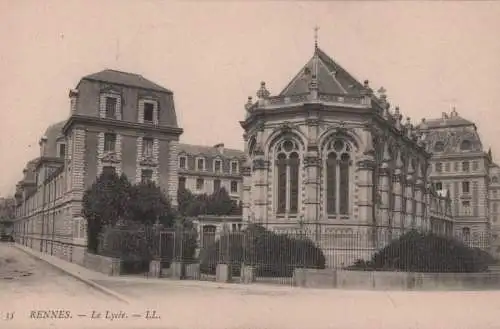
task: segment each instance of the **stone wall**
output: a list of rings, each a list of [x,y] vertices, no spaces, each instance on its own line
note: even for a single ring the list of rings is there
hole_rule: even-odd
[[[120,275],[121,271],[121,260],[119,259],[97,255],[85,252],[83,260],[83,266],[94,271],[100,272],[108,275],[115,276]]]
[[[361,289],[366,290],[466,290],[495,289],[500,288],[500,273],[487,272],[483,273],[427,273],[393,272],[357,271],[333,270],[296,269],[293,278],[294,285],[303,287],[316,288]]]

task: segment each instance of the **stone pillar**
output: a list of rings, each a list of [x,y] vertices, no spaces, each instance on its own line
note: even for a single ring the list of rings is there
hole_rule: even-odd
[[[167,192],[169,198],[170,198],[172,206],[177,206],[178,204],[177,196],[178,190],[178,140],[174,139],[169,141],[169,152],[168,156],[169,160],[168,169],[168,183],[169,181]]]
[[[379,199],[378,201],[379,213],[379,221],[377,224],[382,227],[390,229],[389,214],[390,209],[389,200],[390,195],[391,191],[389,189],[390,186],[389,181],[391,179],[389,169],[389,164],[391,160],[389,153],[388,146],[387,142],[384,145],[384,152],[381,167],[379,171],[379,179],[378,183],[379,187],[378,195]]]
[[[241,169],[243,179],[242,190],[243,188],[242,199],[242,218],[245,222],[245,220],[250,220],[251,216],[251,208],[252,202],[251,198],[252,188],[252,171],[250,159],[248,159],[247,163],[244,164]]]
[[[319,190],[320,186],[319,181],[320,161],[317,150],[309,150],[304,159],[304,165],[306,172],[306,179],[305,183],[306,193],[305,192],[306,197],[304,201],[305,209],[305,218],[306,222],[311,223],[318,223],[320,219],[320,209]]]
[[[268,184],[267,179],[269,167],[269,161],[266,161],[263,154],[259,152],[259,154],[256,154],[253,163],[252,185],[253,209],[255,216],[255,221],[258,223],[265,224],[267,221],[267,206],[268,202],[267,197],[267,192]]]
[[[396,168],[393,177],[392,176],[393,181],[394,203],[393,222],[393,226],[399,230],[399,235],[403,234],[405,227],[403,215],[403,182],[402,169],[403,165],[401,161],[401,156],[399,151],[398,153],[396,163]]]
[[[415,184],[415,193],[416,205],[417,209],[415,210],[416,224],[417,228],[421,229],[425,229],[424,226],[424,221],[423,219],[425,202],[424,197],[424,191],[425,187],[423,182],[423,178],[421,173],[420,166],[419,166],[417,170],[417,178]]]
[[[374,206],[373,201],[373,174],[375,163],[373,158],[367,157],[363,157],[365,158],[357,162],[358,188],[358,202],[359,216],[361,224],[371,225],[376,224],[374,221],[375,220],[373,212]]]

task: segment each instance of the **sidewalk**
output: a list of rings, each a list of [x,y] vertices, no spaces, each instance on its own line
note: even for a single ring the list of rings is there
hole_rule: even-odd
[[[12,244],[12,246],[24,252],[30,256],[40,260],[84,283],[107,295],[125,303],[129,303],[128,299],[124,296],[113,291],[97,283],[97,281],[104,280],[110,277],[103,274],[89,270],[77,264],[66,261],[55,256],[39,252],[30,248],[17,244]]]

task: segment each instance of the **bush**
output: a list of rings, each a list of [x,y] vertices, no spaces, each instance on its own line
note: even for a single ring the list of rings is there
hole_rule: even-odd
[[[456,239],[428,233],[422,233],[415,231],[410,231],[388,245],[374,254],[370,261],[366,261],[358,260],[354,265],[348,268],[354,270],[371,270],[421,272],[483,272],[487,270],[488,266],[494,262],[493,257],[481,249],[468,247]]]
[[[203,273],[214,274],[217,263],[227,263],[232,264],[235,274],[239,273],[241,264],[254,265],[257,269],[257,275],[265,277],[289,277],[293,275],[294,269],[298,267],[315,268],[325,268],[325,258],[321,249],[315,246],[313,242],[304,238],[297,238],[268,231],[260,226],[254,225],[248,228],[243,232],[223,234],[220,239],[201,252],[200,256],[201,262],[200,269]]]

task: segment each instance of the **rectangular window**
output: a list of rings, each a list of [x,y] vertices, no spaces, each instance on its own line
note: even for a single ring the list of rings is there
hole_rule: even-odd
[[[450,163],[445,163],[445,172],[450,172]]]
[[[217,191],[220,190],[221,186],[221,181],[219,179],[215,179],[217,180],[214,180],[214,187],[213,189],[215,193]]]
[[[154,104],[150,103],[144,103],[144,122],[153,122]]]
[[[105,100],[105,106],[106,114],[106,118],[110,118],[114,119],[116,117],[117,99],[113,97],[106,97]]]
[[[462,161],[462,168],[463,172],[469,172],[470,170],[469,163],[468,161],[464,161],[463,163]]]
[[[454,162],[454,171],[457,172],[459,171],[459,163],[458,162]]]
[[[231,161],[231,173],[233,174],[237,174],[238,170],[238,163],[237,161],[233,161],[232,163]]]
[[[219,173],[221,172],[221,166],[222,168],[221,163],[222,165],[221,160],[215,160],[214,163],[214,172]]]
[[[183,156],[179,158],[179,168],[184,169],[188,168],[187,167],[187,158]]]
[[[106,152],[110,152],[115,151],[116,141],[116,134],[110,133],[105,133],[104,138],[104,151]]]
[[[179,177],[178,180],[178,188],[181,189],[185,189],[186,187],[186,178],[184,177]]]
[[[435,190],[440,191],[443,189],[442,182],[437,182],[433,185],[435,186]]]
[[[479,169],[479,165],[478,161],[473,161],[473,165],[472,166],[474,171],[480,170]]]
[[[116,168],[112,166],[104,166],[102,172],[107,175],[116,174]]]
[[[196,189],[199,190],[203,190],[204,186],[204,179],[200,178],[199,177],[196,181]]]
[[[59,156],[60,158],[64,158],[66,153],[66,145],[64,144],[59,144]]]
[[[468,181],[464,181],[463,183],[462,181],[462,192],[465,193],[470,193],[470,183]]]
[[[471,215],[470,202],[471,201],[462,201],[463,214],[466,216],[470,216]]]
[[[144,138],[143,141],[143,156],[146,157],[152,157],[153,155],[153,139],[149,138]]]
[[[151,182],[152,180],[153,171],[150,169],[143,169],[141,172],[141,182],[144,183]]]
[[[442,171],[442,163],[439,163],[439,162],[435,164],[435,170],[436,172],[441,173]]]
[[[231,181],[231,185],[230,187],[231,193],[237,193],[238,191],[238,182],[236,181]]]
[[[205,166],[204,165],[205,163],[203,158],[199,158],[198,160],[197,158],[197,170],[202,171],[203,171]]]

